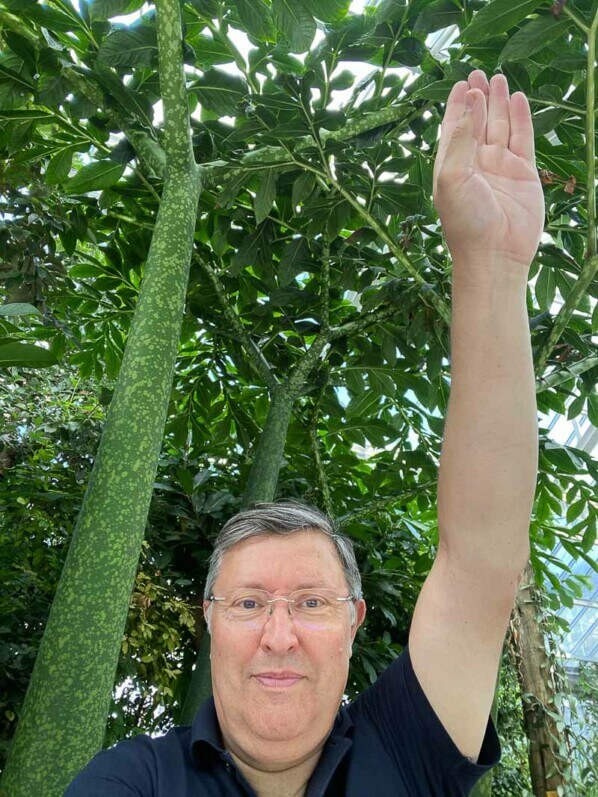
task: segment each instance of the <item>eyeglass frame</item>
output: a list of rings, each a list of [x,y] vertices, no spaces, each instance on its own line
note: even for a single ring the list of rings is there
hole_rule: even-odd
[[[329,588],[323,587],[309,587],[296,590],[290,593],[289,596],[280,596],[266,600],[266,604],[270,604],[271,608],[264,621],[264,625],[272,615],[273,611],[273,604],[279,600],[283,600],[287,602],[289,610],[288,613],[292,620],[293,615],[290,609],[290,604],[294,604],[295,600],[290,597],[292,595],[301,592],[308,592],[320,589],[332,592]],[[356,601],[356,596],[350,595],[347,597],[335,597],[336,601],[343,602]],[[206,598],[212,606],[214,601],[225,601],[226,597],[217,597],[213,595]],[[272,596],[274,594],[267,590],[247,587],[248,592],[253,589],[255,591],[265,593]],[[225,592],[235,591],[243,588],[231,588]]]

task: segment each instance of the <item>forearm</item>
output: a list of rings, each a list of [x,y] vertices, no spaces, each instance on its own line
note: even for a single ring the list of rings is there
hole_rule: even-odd
[[[526,277],[523,267],[513,273],[504,268],[484,269],[475,263],[478,274],[495,275],[480,277],[474,281],[463,276],[474,272],[454,264],[453,274],[453,307],[451,337],[451,392],[441,455],[438,489],[439,532],[441,544],[461,565],[486,566],[513,573],[524,568],[529,548],[529,524],[535,489],[538,459],[538,441],[534,373],[528,320],[525,301]]]

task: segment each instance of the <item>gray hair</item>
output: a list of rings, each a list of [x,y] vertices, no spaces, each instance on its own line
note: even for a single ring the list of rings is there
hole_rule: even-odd
[[[252,537],[282,535],[309,529],[318,531],[325,535],[333,542],[342,566],[349,592],[356,599],[362,599],[361,577],[357,564],[352,540],[336,530],[331,519],[315,507],[293,501],[280,501],[271,503],[259,503],[236,514],[222,528],[214,544],[214,549],[210,558],[208,573],[205,586],[204,598],[208,600],[213,593],[213,588],[221,567],[224,554],[234,546]],[[355,617],[355,605],[351,603],[353,624]]]

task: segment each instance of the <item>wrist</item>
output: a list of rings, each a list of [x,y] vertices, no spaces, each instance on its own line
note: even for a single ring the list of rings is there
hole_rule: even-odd
[[[513,260],[498,254],[470,255],[466,257],[455,257],[452,261],[452,279],[453,293],[457,290],[478,291],[498,291],[521,292],[525,293],[527,289],[529,270],[531,264]]]

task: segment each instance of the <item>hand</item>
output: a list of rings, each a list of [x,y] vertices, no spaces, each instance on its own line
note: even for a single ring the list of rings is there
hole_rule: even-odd
[[[528,101],[523,92],[515,92],[510,99],[507,79],[502,75],[493,75],[489,84],[484,72],[475,69],[467,80],[456,83],[448,98],[434,170],[434,204],[440,217],[445,238],[455,264],[481,268],[488,264],[520,269],[525,279],[541,238],[544,224],[544,195],[535,162],[533,129]],[[466,97],[473,100],[472,112],[465,112]]]

